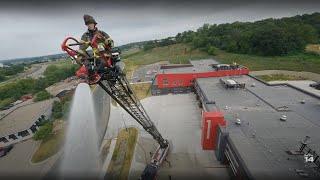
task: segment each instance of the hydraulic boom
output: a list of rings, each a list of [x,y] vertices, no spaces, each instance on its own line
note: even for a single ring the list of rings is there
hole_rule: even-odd
[[[87,52],[86,57],[92,63],[86,66],[85,68],[84,64],[76,73],[78,77],[82,78],[86,78],[86,82],[90,84],[98,84],[113,99],[128,113],[158,142],[159,146],[153,155],[150,163],[146,167],[141,176],[141,179],[155,179],[158,170],[160,166],[165,159],[168,153],[169,149],[169,145],[168,140],[164,139],[153,123],[142,105],[130,86],[130,85],[125,75],[122,70],[119,66],[120,58],[120,51],[118,50],[112,51],[112,56],[110,57],[105,56],[106,51],[101,51],[100,45],[98,54],[94,54],[91,58]],[[82,45],[75,39],[71,37],[66,38],[62,44],[62,49],[68,53],[71,58],[75,60],[77,55],[81,53],[80,52],[71,48],[71,46]],[[99,72],[95,71],[97,62],[98,59],[105,62],[105,66],[103,72]],[[91,43],[92,48],[98,49],[98,41],[99,37],[95,36]],[[73,43],[67,44],[68,40],[76,41]],[[88,71],[88,69],[92,69],[93,71]]]

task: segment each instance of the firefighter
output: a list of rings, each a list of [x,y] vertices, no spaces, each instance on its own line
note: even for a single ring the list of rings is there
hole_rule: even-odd
[[[100,30],[96,27],[97,23],[93,17],[89,15],[85,14],[83,17],[85,25],[87,26],[88,30],[82,35],[81,39],[81,43],[84,43],[80,46],[79,51],[80,53],[76,60],[78,64],[82,64],[86,66],[89,72],[94,70],[94,67],[90,66],[89,60],[85,58],[88,57],[86,53],[86,49],[90,46],[90,43],[95,35],[98,33],[101,35],[103,40],[104,40],[104,44],[108,45],[111,49],[114,45],[113,41],[108,34],[103,31]],[[97,57],[96,64],[98,73],[99,71],[103,71],[105,63],[104,61],[98,58]],[[93,49],[94,53],[95,54],[97,50],[98,49]],[[111,51],[110,54],[108,52],[108,56],[111,56]]]

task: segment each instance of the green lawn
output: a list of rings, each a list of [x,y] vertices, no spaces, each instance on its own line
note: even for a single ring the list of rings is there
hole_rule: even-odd
[[[151,83],[143,83],[139,84],[132,84],[131,86],[138,99],[140,100],[145,98],[151,96]]]
[[[34,163],[40,162],[45,160],[55,154],[59,151],[63,144],[65,133],[66,132],[62,129],[60,130],[59,130],[55,133],[50,135],[50,136],[45,139],[41,141],[41,143],[39,147],[33,155],[31,161]]]
[[[229,53],[221,50],[217,50],[216,53],[217,55],[214,57],[222,63],[231,63],[235,62],[242,65],[247,66],[249,69],[254,71],[259,70],[283,70],[300,71],[304,71],[318,73],[320,72],[320,56],[314,54],[300,53],[295,55],[281,56],[271,57],[267,57],[251,55],[241,54]]]
[[[136,50],[130,53],[124,53],[123,58],[126,65],[125,70],[129,78],[131,75],[132,71],[143,65],[151,64],[154,63],[162,61],[169,61],[170,63],[177,64],[184,64],[189,63],[189,59],[195,60],[200,59],[208,58],[209,56],[207,53],[196,49],[192,49],[188,44],[175,44],[171,45],[162,47],[157,47],[147,51],[142,50]]]
[[[191,49],[189,45],[185,44],[175,44],[171,45],[162,47],[157,47],[153,49],[147,51],[141,50],[131,54],[127,55],[125,58],[126,61],[134,61],[136,65],[143,65],[150,64],[161,61],[168,61],[171,63],[177,64],[181,63],[183,64],[188,63],[189,58],[190,59],[196,59],[207,58],[208,54],[205,52],[199,50],[193,49]]]
[[[131,127],[126,130],[127,129],[121,129],[117,137],[117,141],[115,147],[109,166],[107,170],[107,176],[111,179],[128,179],[129,172],[132,160],[137,139],[138,134],[138,130],[135,128]]]
[[[306,79],[300,76],[296,76],[281,74],[273,74],[269,75],[262,75],[256,76],[256,77],[265,81],[276,81],[280,80],[278,81],[294,80],[306,80]]]
[[[244,54],[239,54],[226,52],[219,49],[215,51],[216,56],[213,57],[222,63],[231,63],[236,62],[243,65],[247,66],[251,70],[282,70],[301,71],[305,71],[319,73],[320,71],[320,56],[316,54],[306,53],[300,53],[292,55],[282,56],[269,57],[252,55]],[[192,49],[190,45],[186,44],[176,44],[168,46],[158,47],[147,51],[139,50],[131,51],[130,53],[126,53],[123,58],[126,65],[127,74],[133,73],[131,72],[142,65],[150,64],[161,61],[168,61],[171,63],[177,64],[182,63],[182,64],[187,63],[189,59],[195,60],[198,59],[202,59],[210,57],[207,53],[196,49]],[[307,46],[307,49],[310,49],[310,46]]]

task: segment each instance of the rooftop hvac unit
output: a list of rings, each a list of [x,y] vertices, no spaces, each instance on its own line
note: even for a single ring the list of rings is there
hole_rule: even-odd
[[[235,89],[236,88],[243,88],[245,87],[245,83],[240,83],[232,79],[222,79],[221,77],[220,82],[224,87],[228,89],[231,88]]]

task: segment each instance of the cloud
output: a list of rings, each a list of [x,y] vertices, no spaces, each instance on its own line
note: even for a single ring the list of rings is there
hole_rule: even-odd
[[[224,23],[238,21],[253,21],[271,17],[275,18],[313,12],[320,11],[320,7],[319,3],[258,3],[255,1],[232,1],[233,3],[224,3],[221,1],[215,1],[203,4],[199,3],[173,1],[172,3],[166,2],[157,2],[141,4],[141,2],[131,6],[125,3],[95,3],[90,0],[91,4],[81,3],[75,3],[69,6],[67,1],[64,5],[55,4],[55,5],[44,4],[37,6],[30,4],[22,9],[22,5],[13,7],[8,4],[4,4],[0,9],[0,20],[1,24],[0,33],[0,39],[2,43],[0,47],[0,59],[6,59],[37,56],[49,54],[61,53],[60,44],[66,36],[73,36],[79,38],[86,29],[83,23],[82,15],[87,13],[94,16],[98,23],[98,27],[106,32],[113,38],[117,45],[144,40],[157,39],[175,35],[179,32],[186,30],[195,30],[205,23]],[[227,0],[224,2],[232,2]]]

